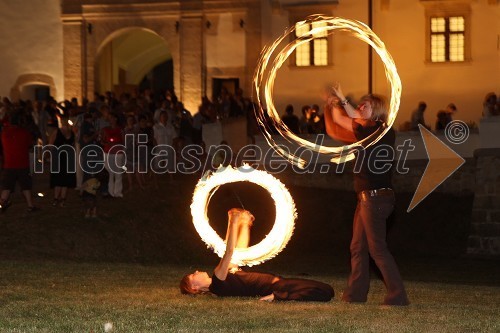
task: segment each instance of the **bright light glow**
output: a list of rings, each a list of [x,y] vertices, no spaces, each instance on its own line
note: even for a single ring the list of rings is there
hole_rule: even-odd
[[[38,194],[37,192],[38,197],[44,197],[44,193],[39,192]]]
[[[361,22],[337,17],[331,17],[315,15],[297,23],[289,29],[271,45],[263,50],[254,75],[254,86],[259,107],[255,111],[258,122],[264,136],[271,147],[282,156],[299,167],[305,167],[306,161],[291,153],[279,148],[271,135],[272,131],[269,126],[274,127],[282,137],[301,146],[318,153],[329,155],[332,162],[345,161],[354,158],[354,151],[362,147],[366,148],[374,144],[383,137],[392,126],[397,115],[400,103],[401,91],[401,81],[394,62],[391,56],[380,39],[368,26]],[[315,36],[334,33],[336,31],[345,32],[358,39],[365,42],[375,50],[383,62],[387,79],[391,87],[391,94],[387,124],[382,131],[378,131],[364,139],[349,145],[337,147],[319,146],[315,143],[302,138],[290,131],[281,120],[274,104],[274,84],[278,71],[293,52],[313,40]],[[300,36],[288,43],[291,36]],[[287,43],[281,50],[277,48],[283,43]],[[306,27],[313,26],[311,30],[306,31]],[[343,158],[339,158],[342,154]]]
[[[68,120],[68,124],[71,126],[73,126],[73,124],[74,124],[72,120]]]
[[[276,256],[287,244],[293,233],[295,220],[297,216],[294,201],[284,184],[269,174],[246,165],[237,169],[230,167],[222,167],[213,173],[207,173],[196,185],[191,206],[191,211],[195,228],[205,243],[221,258],[225,254],[226,245],[224,241],[211,227],[207,216],[207,212],[210,199],[221,185],[237,182],[250,182],[259,185],[268,191],[275,202],[276,210],[276,220],[270,233],[259,243],[248,248],[235,248],[231,262],[240,266],[252,266],[257,265]]]

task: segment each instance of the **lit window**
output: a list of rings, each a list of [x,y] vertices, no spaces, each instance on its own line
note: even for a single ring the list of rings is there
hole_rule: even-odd
[[[301,37],[312,31],[313,35],[313,40],[301,43],[295,50],[295,62],[296,66],[324,66],[328,65],[328,35],[326,31],[316,32],[313,30],[319,28],[327,24],[320,22],[314,22],[311,24],[296,23],[295,30],[296,37]]]
[[[451,17],[431,17],[430,21],[431,35],[430,42],[431,62],[459,62],[465,60],[465,20],[463,16],[453,16]]]

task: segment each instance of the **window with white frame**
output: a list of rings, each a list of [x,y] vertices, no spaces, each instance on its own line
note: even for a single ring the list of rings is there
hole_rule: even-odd
[[[295,33],[296,37],[301,37],[307,34],[312,30],[313,34],[313,39],[308,42],[300,44],[295,51],[295,65],[299,67],[316,66],[324,66],[328,65],[328,33],[325,31],[314,32],[315,28],[319,28],[325,25],[327,23],[317,22],[313,22],[312,24],[296,23],[295,28]]]
[[[465,61],[466,31],[465,16],[434,16],[430,18],[430,58],[431,62],[460,62]]]

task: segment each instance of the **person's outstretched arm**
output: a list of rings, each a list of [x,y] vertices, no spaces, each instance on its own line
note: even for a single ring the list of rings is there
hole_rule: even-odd
[[[239,226],[238,230],[239,230],[237,238],[236,247],[237,248],[247,248],[249,247],[250,237],[250,230],[253,224],[254,218],[254,216],[248,211],[242,211],[239,217]]]
[[[347,143],[352,143],[357,141],[352,131],[347,130],[343,127],[338,124],[334,121],[334,112],[341,113],[343,111],[336,106],[325,106],[324,118],[326,131],[329,136],[334,139]],[[348,118],[345,114],[344,117]]]
[[[346,98],[343,93],[341,87],[339,83],[337,83],[333,88],[334,91],[338,98],[339,98],[342,105],[347,114],[350,118],[362,118],[360,113],[359,110],[353,107]]]
[[[214,273],[219,280],[223,281],[226,279],[231,262],[231,259],[234,252],[234,248],[236,247],[238,234],[239,224],[240,211],[236,209],[231,209],[228,213],[228,230],[226,240],[226,250],[221,260],[216,268],[215,267]]]

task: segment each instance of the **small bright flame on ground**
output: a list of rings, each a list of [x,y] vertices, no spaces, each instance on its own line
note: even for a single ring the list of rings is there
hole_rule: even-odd
[[[74,124],[72,120],[68,120],[68,124],[71,126],[73,126],[73,124]]]
[[[306,161],[286,150],[280,149],[272,137],[270,126],[274,127],[282,137],[301,146],[318,153],[329,155],[333,163],[345,162],[353,158],[356,149],[369,147],[381,139],[394,123],[399,107],[402,87],[400,78],[393,60],[382,41],[368,26],[361,22],[342,18],[317,15],[313,15],[295,25],[289,29],[271,45],[263,50],[254,75],[254,86],[259,107],[255,111],[258,123],[269,145],[282,156],[299,167],[305,167]],[[324,33],[331,34],[337,30],[344,32],[370,45],[380,57],[384,65],[387,79],[391,87],[391,94],[387,124],[383,131],[378,131],[363,140],[348,145],[337,147],[319,146],[315,143],[302,138],[291,132],[281,120],[280,116],[274,104],[273,91],[277,72],[297,47],[305,43],[312,41],[315,35],[320,35]],[[277,48],[281,43],[285,43],[290,39],[290,35],[295,36],[295,29],[307,26],[307,32],[294,39],[278,52]],[[310,25],[315,28],[309,30]]]
[[[224,254],[226,246],[224,241],[213,229],[209,223],[207,212],[211,197],[221,185],[237,182],[250,182],[259,185],[268,191],[275,202],[276,210],[276,219],[271,231],[261,242],[246,249],[236,248],[232,258],[232,263],[242,266],[254,266],[272,258],[285,248],[293,233],[295,220],[297,216],[294,201],[284,184],[274,177],[266,172],[254,169],[247,164],[237,169],[230,167],[222,167],[213,173],[207,173],[196,185],[191,206],[194,226],[204,242],[221,258]]]
[[[37,192],[38,197],[44,197],[44,193],[39,192],[38,194]]]

